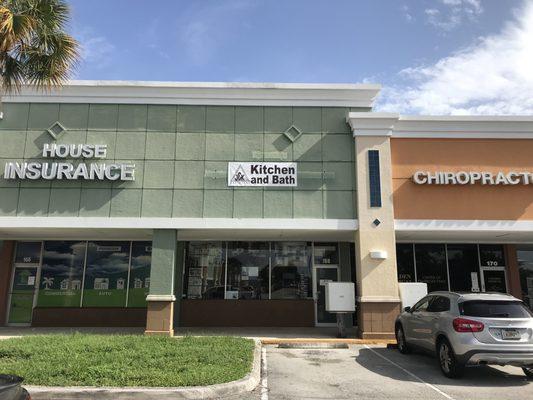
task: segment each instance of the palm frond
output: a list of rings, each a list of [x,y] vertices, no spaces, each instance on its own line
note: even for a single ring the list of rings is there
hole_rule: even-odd
[[[8,93],[12,93],[19,92],[21,87],[24,83],[25,77],[25,68],[24,64],[17,59],[8,55],[6,55],[1,58],[0,63],[2,67],[3,72],[1,78],[1,85],[4,92]]]
[[[22,84],[28,84],[33,85],[42,90],[48,90],[62,84],[69,78],[79,59],[79,43],[64,31],[70,15],[69,5],[63,0],[0,0],[0,94],[19,91]]]
[[[26,75],[29,84],[34,85],[39,89],[46,90],[59,86],[70,77],[72,71],[76,66],[79,55],[79,46],[77,41],[68,34],[61,32],[48,35],[46,42],[36,43],[23,51],[27,66]]]

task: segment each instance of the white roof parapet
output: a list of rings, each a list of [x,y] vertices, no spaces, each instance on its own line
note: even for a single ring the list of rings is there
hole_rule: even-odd
[[[318,106],[371,108],[382,86],[373,84],[330,84],[264,83],[212,82],[167,82],[145,81],[102,81],[74,80],[60,88],[47,93],[40,92],[29,86],[23,87],[21,93],[3,98],[5,102],[85,103],[153,104],[177,104],[265,106]]]
[[[500,139],[533,139],[533,116],[401,116],[394,127],[393,137],[404,138],[459,138]]]
[[[533,139],[533,116],[405,116],[392,113],[350,112],[346,118],[352,129],[354,136],[362,136],[366,135],[375,136],[391,136],[395,138],[458,138],[469,139],[473,138],[486,139]]]
[[[353,132],[354,137],[357,136],[391,136],[396,122],[398,121],[399,115],[394,113],[364,112],[349,112],[346,120]]]

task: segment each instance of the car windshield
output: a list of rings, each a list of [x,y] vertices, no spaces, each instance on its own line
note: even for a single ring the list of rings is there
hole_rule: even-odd
[[[459,304],[460,314],[464,316],[494,318],[530,318],[533,316],[529,310],[520,302],[516,301],[498,301],[476,300],[471,301],[466,301]]]

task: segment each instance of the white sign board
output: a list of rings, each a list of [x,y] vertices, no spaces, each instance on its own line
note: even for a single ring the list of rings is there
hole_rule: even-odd
[[[478,273],[476,272],[471,272],[471,281],[472,285],[471,288],[472,292],[480,292],[480,290],[478,280]]]
[[[268,186],[293,187],[297,186],[297,163],[266,162],[228,162],[228,186],[261,186],[266,187]]]

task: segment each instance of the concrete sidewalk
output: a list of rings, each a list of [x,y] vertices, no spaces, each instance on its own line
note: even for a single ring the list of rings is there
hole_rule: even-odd
[[[388,340],[364,340],[356,338],[356,330],[352,328],[347,330],[347,339],[337,339],[337,327],[311,327],[297,328],[275,327],[181,327],[174,330],[175,337],[186,336],[239,336],[259,340],[264,344],[295,343],[335,343],[358,344],[386,344],[395,342]],[[98,334],[144,334],[144,328],[127,328],[59,327],[50,328],[38,327],[0,327],[0,339],[33,335],[68,333],[76,332]]]

